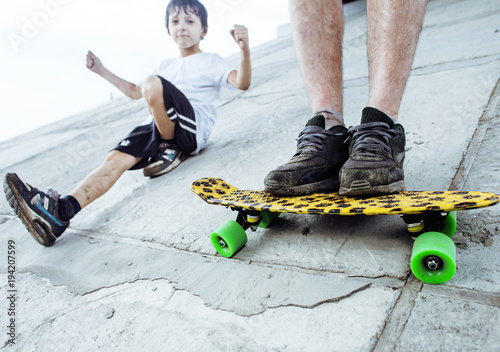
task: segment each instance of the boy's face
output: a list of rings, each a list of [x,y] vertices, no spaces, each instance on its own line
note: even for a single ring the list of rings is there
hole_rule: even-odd
[[[182,9],[179,11],[176,9],[169,14],[169,19],[168,32],[178,46],[182,49],[187,49],[199,44],[202,39],[206,34],[206,30],[202,29],[201,19],[194,14],[188,11],[187,13]]]

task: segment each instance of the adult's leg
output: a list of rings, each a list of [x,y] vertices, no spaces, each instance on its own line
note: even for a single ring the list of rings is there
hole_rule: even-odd
[[[314,114],[321,111],[326,120],[326,129],[338,124],[343,124],[342,114],[343,110],[342,94],[343,90],[342,69],[342,44],[344,29],[344,20],[342,4],[342,0],[290,0],[289,6],[291,23],[294,41],[298,62],[309,99],[311,108]],[[323,110],[333,110],[339,114],[330,114]]]
[[[370,73],[370,93],[368,105],[382,111],[393,118],[397,119],[403,95],[411,68],[423,22],[427,0],[368,0],[368,50]]]
[[[288,162],[271,171],[264,180],[265,190],[277,194],[304,194],[339,190],[339,170],[349,155],[344,143],[346,136],[342,113],[342,45],[344,22],[342,0],[290,0],[290,16],[295,46],[299,65],[314,117],[310,119],[299,135],[296,152]]]
[[[149,109],[155,121],[155,123],[160,133],[161,139],[169,140],[173,139],[175,134],[175,123],[169,119],[165,106],[163,95],[163,87],[160,78],[155,75],[150,75],[143,82],[142,92]]]
[[[344,195],[363,195],[396,193],[405,189],[403,165],[405,156],[405,132],[403,126],[394,122],[398,117],[401,102],[410,71],[424,17],[426,0],[407,1],[403,0],[386,1],[382,0],[370,0],[368,4],[368,44],[370,75],[370,96],[367,108],[362,111],[361,124],[349,130],[350,157],[341,169],[341,183],[339,192]]]
[[[72,196],[77,200],[82,209],[97,199],[108,191],[112,187],[122,174],[142,159],[119,151],[113,150],[108,155],[103,163],[83,180],[70,194]]]

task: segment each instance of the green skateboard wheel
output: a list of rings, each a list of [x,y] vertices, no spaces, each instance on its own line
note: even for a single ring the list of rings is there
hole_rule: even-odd
[[[276,212],[271,212],[266,210],[266,211],[261,212],[261,221],[259,225],[259,227],[264,228],[266,228],[270,226],[274,220],[280,216],[280,213]]]
[[[247,236],[245,231],[242,226],[235,221],[230,220],[221,226],[211,234],[211,241],[214,247],[218,253],[225,257],[231,257],[247,243]]]
[[[449,237],[451,237],[455,234],[457,227],[456,219],[457,215],[457,211],[453,211],[448,214],[448,215],[444,222],[445,223],[445,227],[444,228],[441,232]]]
[[[455,245],[448,235],[438,232],[427,232],[416,238],[413,246],[411,262],[411,269],[414,275],[420,280],[426,283],[433,284],[441,284],[447,282],[454,276],[456,268],[455,257],[456,259],[456,250]]]

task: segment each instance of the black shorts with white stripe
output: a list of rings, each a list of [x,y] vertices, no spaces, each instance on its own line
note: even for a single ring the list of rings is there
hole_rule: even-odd
[[[158,76],[162,82],[163,90],[164,104],[168,115],[171,121],[175,122],[175,142],[180,149],[187,154],[189,154],[197,149],[196,135],[196,119],[194,110],[191,104],[185,95],[171,83],[162,77]]]
[[[174,139],[175,143],[184,153],[189,154],[196,150],[197,146],[196,137],[196,119],[194,110],[191,104],[185,95],[171,83],[162,77],[158,76],[162,82],[164,103],[169,119],[175,123],[175,134]],[[156,158],[159,145],[162,141],[158,129],[153,120],[150,124],[142,125],[137,127],[131,131],[129,135],[120,142],[114,149],[134,156],[143,158],[140,162],[132,167],[131,170],[144,168],[149,162],[149,158]]]

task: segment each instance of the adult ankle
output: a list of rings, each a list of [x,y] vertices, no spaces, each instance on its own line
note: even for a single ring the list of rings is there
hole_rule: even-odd
[[[362,112],[361,123],[361,124],[365,123],[376,122],[382,122],[386,123],[392,128],[397,122],[396,120],[382,111],[372,107],[365,107]]]
[[[320,115],[324,116],[325,120],[325,129],[329,129],[335,126],[344,126],[344,121],[343,116],[340,112],[333,110],[328,109],[324,109],[316,112],[315,115]]]

